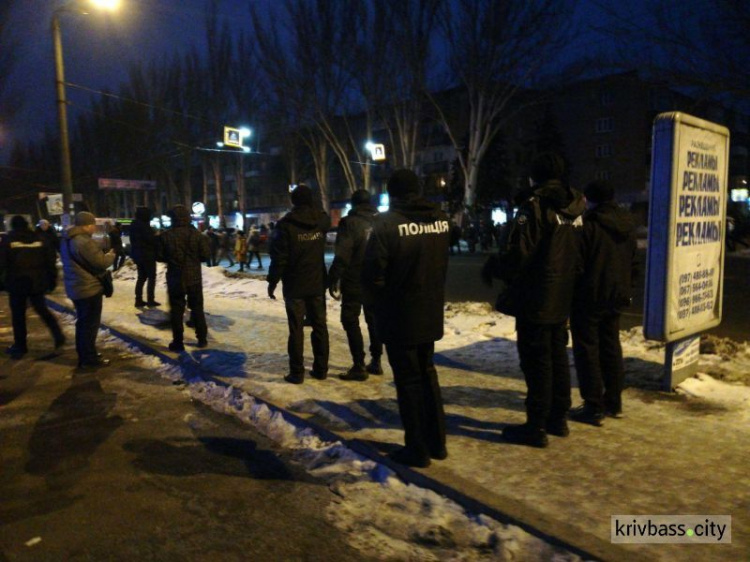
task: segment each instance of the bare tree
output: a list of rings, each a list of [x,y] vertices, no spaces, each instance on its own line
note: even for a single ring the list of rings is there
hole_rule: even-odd
[[[710,99],[719,96],[735,101],[746,102],[750,96],[750,66],[747,61],[750,49],[750,4],[745,0],[719,0],[699,4],[682,2],[678,0],[656,0],[641,6],[622,4],[617,6],[603,3],[598,5],[608,17],[606,25],[599,28],[606,38],[615,38],[622,47],[614,53],[614,62],[629,68],[636,66],[674,87],[686,87],[699,96]]]
[[[512,103],[525,86],[530,86],[545,64],[563,45],[567,35],[568,7],[567,2],[558,0],[512,0],[501,2],[494,0],[456,0],[444,4],[441,16],[441,25],[448,45],[450,69],[457,86],[465,92],[468,109],[468,128],[459,115],[451,115],[434,95],[430,97],[458,155],[458,161],[464,176],[464,203],[470,210],[475,204],[479,166],[493,139],[504,124],[519,108]]]

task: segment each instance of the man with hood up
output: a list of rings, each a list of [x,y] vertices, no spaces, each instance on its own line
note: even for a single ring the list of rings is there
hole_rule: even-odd
[[[509,442],[538,447],[547,447],[547,433],[565,437],[569,432],[566,420],[571,403],[570,373],[566,348],[568,337],[566,323],[569,317],[576,279],[580,269],[579,240],[583,225],[582,215],[585,209],[585,201],[582,194],[564,185],[565,166],[562,158],[554,153],[542,153],[533,161],[530,173],[531,189],[525,189],[519,197],[519,209],[507,232],[507,238],[499,252],[483,271],[483,275],[497,277],[506,283],[508,298],[502,307],[498,298],[498,310],[516,316],[517,345],[521,366],[527,385],[526,424],[505,426],[502,436]]]
[[[353,365],[346,374],[340,376],[341,380],[366,381],[369,374],[382,375],[381,357],[383,349],[377,332],[372,304],[363,299],[361,276],[365,250],[372,228],[372,223],[379,210],[372,204],[370,192],[363,190],[358,190],[353,193],[351,200],[352,207],[348,214],[339,222],[336,240],[335,257],[328,274],[329,291],[334,298],[341,298],[341,321],[345,331],[353,361]],[[366,367],[364,345],[359,319],[363,309],[370,340],[370,348],[371,361]]]
[[[27,337],[26,310],[28,301],[53,335],[56,348],[60,348],[65,343],[65,338],[55,317],[48,309],[44,296],[45,292],[55,288],[57,276],[56,261],[56,249],[43,234],[32,232],[26,219],[21,215],[11,218],[11,230],[0,242],[0,275],[5,279],[5,286],[9,294],[9,303],[11,311],[14,343],[5,350],[14,358],[19,358],[27,353]]]
[[[73,302],[76,310],[76,321],[75,334],[79,368],[96,368],[108,365],[109,361],[98,354],[96,347],[96,339],[101,320],[103,300],[103,286],[97,276],[102,273],[113,264],[116,256],[114,250],[104,253],[92,236],[96,230],[96,218],[91,212],[81,211],[75,216],[75,225],[65,232],[60,248],[66,293]]]
[[[389,211],[376,216],[373,221],[373,230],[367,246],[361,281],[374,303],[377,328],[386,348],[396,387],[400,415],[405,434],[405,446],[390,456],[397,462],[411,466],[428,467],[432,459],[446,459],[444,410],[437,373],[433,360],[435,342],[443,337],[444,290],[449,254],[450,225],[447,217],[436,205],[419,196],[419,180],[412,170],[402,169],[394,172],[388,181],[387,187],[391,202]]]
[[[193,227],[188,209],[182,205],[177,205],[170,211],[171,221],[171,228],[158,237],[157,260],[167,264],[166,282],[170,308],[170,318],[173,336],[169,349],[176,352],[184,351],[183,333],[184,335],[183,319],[186,301],[190,309],[197,339],[197,347],[207,347],[207,327],[203,305],[202,273],[201,268],[202,262],[207,262],[210,257],[209,241]]]
[[[326,319],[325,293],[326,289],[326,269],[324,259],[326,232],[330,226],[330,218],[322,209],[313,205],[313,192],[306,184],[300,184],[291,193],[292,210],[278,222],[271,236],[270,253],[271,261],[267,278],[269,298],[275,299],[274,292],[280,280],[283,285],[283,293],[288,321],[289,333],[288,341],[289,373],[284,377],[288,383],[299,384],[304,383],[305,371],[303,354],[304,348],[304,329],[305,319],[312,327],[311,341],[314,359],[310,375],[319,380],[327,378],[329,353],[329,340]]]
[[[157,236],[151,224],[152,214],[151,210],[143,205],[136,208],[134,220],[131,224],[130,238],[131,242],[131,256],[137,268],[137,278],[135,286],[135,307],[155,307],[161,304],[155,300],[156,268]],[[145,283],[147,300],[143,301],[143,291]]]
[[[621,396],[624,376],[622,350],[619,338],[620,311],[630,305],[632,294],[632,281],[636,272],[636,248],[635,225],[631,215],[614,201],[614,191],[608,183],[596,181],[589,184],[584,191],[586,199],[595,206],[585,214],[582,241],[583,273],[577,284],[570,321],[575,363],[583,405],[571,412],[571,419],[597,426],[601,425],[604,416],[620,417],[622,409]]]

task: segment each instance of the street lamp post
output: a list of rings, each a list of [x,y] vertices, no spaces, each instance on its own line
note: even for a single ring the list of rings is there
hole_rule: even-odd
[[[64,12],[75,12],[87,14],[83,1],[76,0],[58,8],[53,12],[51,24],[55,62],[55,74],[58,117],[60,132],[60,153],[61,187],[63,199],[63,210],[62,221],[64,227],[72,223],[74,211],[73,196],[73,188],[67,114],[67,105],[64,74],[64,65],[60,24],[60,14]],[[86,3],[110,10],[117,8],[118,0],[90,0]]]
[[[72,184],[72,178],[67,116],[67,105],[64,76],[64,67],[59,17],[60,13],[65,8],[59,8],[52,15],[52,30],[55,60],[55,73],[58,115],[60,134],[60,162],[63,203],[63,211],[62,220],[63,226],[71,225],[74,209],[72,198],[73,193]]]

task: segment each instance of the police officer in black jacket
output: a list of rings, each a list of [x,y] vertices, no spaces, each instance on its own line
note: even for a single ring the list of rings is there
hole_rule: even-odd
[[[434,342],[443,338],[444,288],[448,263],[450,228],[447,216],[435,205],[419,196],[419,180],[412,171],[402,169],[392,173],[387,186],[391,201],[390,210],[375,217],[373,231],[367,246],[362,276],[363,286],[371,293],[375,308],[378,331],[386,347],[396,386],[400,414],[405,433],[405,447],[394,453],[391,458],[402,464],[421,467],[429,466],[431,459],[446,459],[444,411],[437,374],[433,361]]]
[[[622,350],[619,338],[620,313],[630,304],[632,296],[632,281],[636,273],[636,250],[635,225],[631,215],[614,201],[614,191],[607,182],[597,181],[589,184],[584,192],[586,199],[595,206],[584,215],[582,246],[583,273],[577,284],[570,321],[575,363],[583,405],[571,412],[571,419],[597,426],[602,425],[603,416],[620,417],[622,409],[621,397],[624,375]]]
[[[334,298],[342,298],[341,321],[347,336],[349,347],[354,364],[345,375],[339,375],[342,380],[367,381],[368,373],[382,375],[381,358],[383,347],[377,332],[372,304],[364,301],[361,278],[365,250],[372,228],[372,221],[378,211],[372,204],[370,194],[365,190],[358,190],[353,193],[351,200],[352,207],[347,216],[339,222],[336,241],[335,257],[328,274],[329,291]],[[365,357],[364,344],[359,321],[360,314],[363,309],[370,340],[370,348],[371,362],[365,368]]]
[[[31,230],[25,218],[19,215],[11,218],[11,231],[3,237],[0,247],[0,273],[4,278],[5,287],[9,294],[9,301],[11,312],[14,337],[14,343],[5,350],[14,358],[19,358],[27,353],[26,307],[29,302],[48,328],[54,339],[55,349],[64,346],[65,338],[55,317],[46,306],[44,293],[55,288],[57,275],[55,248],[41,236]]]
[[[184,351],[183,333],[184,335],[183,319],[186,302],[190,309],[197,340],[197,347],[207,347],[207,326],[204,312],[201,262],[207,262],[211,256],[207,238],[199,233],[192,225],[189,211],[182,205],[176,205],[170,212],[172,222],[170,230],[158,237],[157,260],[167,264],[166,280],[170,309],[170,318],[173,335],[173,340],[169,345],[169,350],[179,352]]]
[[[326,287],[326,269],[324,259],[326,232],[330,226],[330,218],[321,208],[314,206],[312,190],[306,184],[300,184],[291,193],[292,210],[278,222],[271,236],[270,253],[271,261],[267,278],[269,298],[275,299],[274,292],[280,280],[282,284],[289,329],[288,348],[290,372],[284,377],[287,382],[297,384],[304,383],[305,371],[303,359],[304,343],[303,327],[306,319],[312,327],[311,339],[314,359],[310,375],[319,380],[327,378],[329,353],[329,341],[327,328],[325,295]]]
[[[566,325],[570,312],[576,278],[580,270],[579,240],[583,224],[582,215],[586,207],[582,194],[564,185],[565,166],[562,157],[553,153],[542,153],[533,161],[530,176],[532,186],[520,194],[519,211],[509,227],[506,240],[498,255],[483,272],[501,279],[507,287],[498,298],[497,310],[516,316],[517,345],[521,367],[527,383],[526,413],[527,423],[505,426],[502,436],[509,442],[538,447],[547,447],[547,433],[559,436],[568,436],[567,416],[571,403],[571,386],[567,350],[568,333]]]

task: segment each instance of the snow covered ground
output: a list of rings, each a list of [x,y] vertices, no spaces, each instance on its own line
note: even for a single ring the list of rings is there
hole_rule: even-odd
[[[701,347],[720,352],[701,356],[700,374],[680,384],[677,396],[658,392],[664,346],[644,340],[638,328],[621,334],[626,361],[625,419],[608,421],[603,429],[572,424],[569,439],[554,439],[548,449],[536,450],[504,444],[499,433],[505,424],[523,421],[525,387],[516,354],[513,320],[497,313],[484,303],[447,304],[445,337],[435,346],[447,417],[449,458],[424,472],[556,536],[585,538],[584,544],[609,543],[610,515],[631,513],[654,514],[733,514],[733,546],[725,546],[627,545],[631,552],[663,559],[722,559],[748,551],[750,490],[750,423],[750,345],[710,339]],[[298,458],[313,473],[325,478],[342,500],[328,515],[368,552],[382,552],[385,559],[550,559],[550,547],[516,527],[508,527],[484,517],[470,518],[458,506],[431,492],[402,484],[387,468],[360,457],[337,443],[324,443],[310,433],[296,431],[251,398],[257,396],[322,425],[347,439],[358,438],[382,449],[403,441],[390,371],[362,383],[341,382],[335,375],[351,366],[346,339],[340,327],[338,302],[328,300],[332,375],[325,381],[308,380],[301,386],[285,384],[287,331],[283,300],[269,300],[262,276],[225,275],[223,268],[204,268],[204,290],[209,328],[209,348],[198,350],[187,328],[185,361],[196,361],[217,374],[234,389],[194,380],[188,387],[193,396],[262,428],[279,442],[298,451]],[[130,264],[116,273],[116,296],[105,301],[103,322],[165,349],[171,338],[166,308],[140,310],[133,307],[135,270]],[[178,374],[154,358],[142,358],[170,377]],[[160,265],[157,300],[167,303]]]

